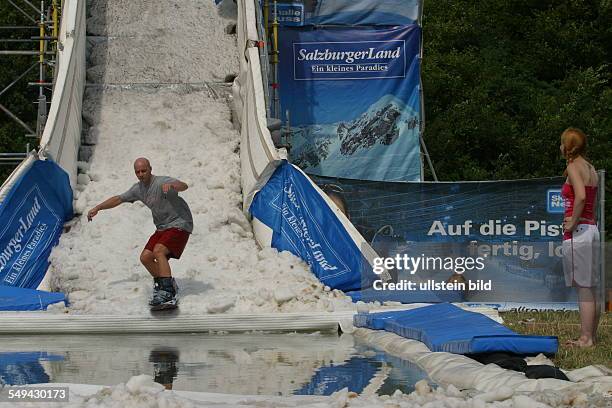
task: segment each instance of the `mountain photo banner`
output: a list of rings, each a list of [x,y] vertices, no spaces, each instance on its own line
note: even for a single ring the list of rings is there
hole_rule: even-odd
[[[280,98],[283,124],[291,128],[290,153],[291,161],[308,173],[316,175],[378,181],[419,181],[421,177],[419,138],[421,121],[420,102],[419,57],[421,30],[418,24],[388,28],[362,27],[354,28],[327,27],[323,28],[301,27],[283,27],[280,34]]]

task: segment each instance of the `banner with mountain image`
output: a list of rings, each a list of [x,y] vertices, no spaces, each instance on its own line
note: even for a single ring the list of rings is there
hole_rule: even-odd
[[[420,50],[421,28],[415,24],[391,28],[361,27],[344,28],[340,27],[282,27],[280,34],[280,98],[283,123],[291,127],[290,152],[291,161],[309,173],[318,175],[381,181],[418,181],[421,177],[421,167],[419,141],[421,113],[420,108]]]

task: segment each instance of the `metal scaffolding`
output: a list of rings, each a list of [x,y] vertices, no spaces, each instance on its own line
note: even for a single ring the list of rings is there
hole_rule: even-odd
[[[10,83],[0,90],[0,110],[26,131],[26,137],[31,137],[39,140],[42,135],[47,117],[47,105],[50,104],[55,74],[57,49],[58,49],[59,19],[61,7],[60,0],[40,0],[40,8],[28,0],[6,0],[32,24],[26,25],[0,26],[0,55],[14,56],[30,55],[36,57],[31,66],[19,75]],[[33,103],[38,105],[37,113],[36,128],[33,129],[6,106],[1,99],[2,95],[21,82],[34,68],[38,68],[38,80],[27,82],[27,86],[38,87],[38,99]],[[29,149],[29,142],[24,152],[0,153],[0,165],[15,165],[25,158]],[[12,44],[22,44],[24,43],[33,43],[33,50],[10,49]],[[17,38],[5,38],[7,33],[18,33]],[[46,80],[50,71],[50,81]],[[31,35],[35,33],[39,35]]]

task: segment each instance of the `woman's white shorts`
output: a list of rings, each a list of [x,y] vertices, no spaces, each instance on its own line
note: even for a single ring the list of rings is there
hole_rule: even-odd
[[[600,238],[599,231],[596,225],[586,224],[579,224],[573,233],[571,239],[564,240],[562,245],[563,253],[563,264],[566,286],[593,287],[598,286],[599,276],[599,268]]]

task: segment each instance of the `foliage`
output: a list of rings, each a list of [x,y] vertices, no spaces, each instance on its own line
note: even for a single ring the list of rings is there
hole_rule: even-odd
[[[423,21],[424,55],[422,71],[426,124],[424,136],[439,180],[511,179],[561,175],[565,165],[559,153],[559,136],[564,129],[571,126],[582,128],[589,137],[589,158],[597,169],[612,169],[612,5],[612,1],[550,0],[445,0],[429,1],[425,0]],[[612,200],[607,199],[607,230],[612,232]],[[612,174],[608,174],[606,188],[608,198],[612,192]]]
[[[0,103],[16,115],[34,130],[36,125],[37,106],[33,102],[37,100],[38,88],[28,87],[27,82],[38,80],[38,69],[35,68],[8,91],[0,96]],[[34,149],[37,140],[25,136],[26,130],[16,123],[5,113],[0,110],[0,153],[25,152],[27,143]],[[0,90],[7,86],[32,65],[37,60],[37,56],[26,56],[0,55]],[[32,22],[28,20],[8,2],[0,1],[0,26],[33,26]],[[38,34],[38,30],[12,30],[0,29],[0,39],[7,39],[27,38]],[[38,46],[38,42],[16,43],[0,42],[0,49],[7,50],[35,50]],[[0,185],[14,168],[10,166],[0,166]],[[34,17],[34,13],[30,14]]]

